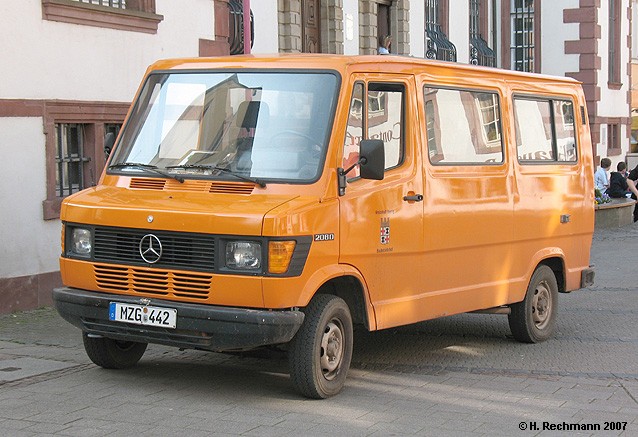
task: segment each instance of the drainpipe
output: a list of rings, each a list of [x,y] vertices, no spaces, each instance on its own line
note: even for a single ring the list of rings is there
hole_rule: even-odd
[[[243,0],[243,17],[244,49],[244,54],[251,54],[251,31],[250,8],[250,0]]]

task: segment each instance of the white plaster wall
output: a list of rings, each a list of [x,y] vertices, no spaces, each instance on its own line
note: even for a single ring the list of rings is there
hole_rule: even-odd
[[[410,54],[413,56],[423,58],[425,55],[425,33],[424,29],[425,15],[425,1],[412,1],[410,4],[410,10],[409,14],[410,24],[409,22],[410,30]]]
[[[343,25],[344,33],[344,54],[349,55],[359,55],[359,23],[358,0],[343,0],[343,9],[344,21]]]
[[[620,52],[621,58],[620,63],[622,88],[619,90],[612,90],[608,88],[608,57],[604,55],[608,52],[608,45],[609,41],[608,34],[608,22],[609,16],[608,3],[602,2],[598,14],[601,27],[601,38],[599,39],[598,52],[601,56],[602,61],[598,76],[599,82],[598,86],[601,88],[601,97],[598,103],[598,115],[602,117],[626,117],[630,116],[630,110],[627,100],[627,93],[631,84],[628,69],[628,65],[631,54],[627,48],[626,41],[629,34],[629,21],[625,19],[628,0],[622,1],[621,18]],[[623,151],[628,149],[629,146],[625,136],[621,136],[621,140],[627,142],[626,146],[623,142]]]
[[[503,57],[502,52],[503,48],[502,33],[502,24],[500,19],[501,15],[502,1],[500,0],[494,0],[497,13],[497,18],[495,23],[492,23],[496,32],[497,37],[496,40],[496,47],[494,50],[496,53],[496,60],[498,68],[502,68],[503,62]]]
[[[278,11],[277,0],[251,0],[250,5],[254,17],[255,35],[255,40],[251,52],[255,54],[273,54],[279,52],[279,43],[278,36],[279,32],[278,23]]]
[[[42,220],[42,202],[46,197],[46,169],[44,149],[43,119],[38,117],[31,118],[0,118],[0,145],[4,159],[0,160],[0,202],[2,206],[0,214],[0,278],[18,277],[59,270],[58,258],[60,253],[60,238],[61,226],[59,220],[47,221]]]
[[[171,57],[198,56],[199,38],[214,39],[214,9],[212,0],[156,0],[156,12],[164,17],[156,35],[42,20],[41,0],[4,1],[0,2],[0,41],[4,41],[3,48],[3,69],[0,84],[0,98],[43,99],[59,99],[127,102],[131,100],[147,66],[158,59]]]
[[[547,5],[541,8],[541,67],[542,73],[559,76],[565,76],[566,72],[579,72],[579,55],[575,54],[565,54],[565,41],[576,41],[580,39],[578,23],[563,23],[563,9],[577,9],[579,6],[579,0],[561,0],[560,7]]]
[[[469,63],[469,2],[465,1],[449,1],[449,32],[448,39],[455,45],[457,53],[457,62],[466,64]]]
[[[50,99],[131,102],[144,72],[149,64],[160,58],[198,56],[200,38],[214,39],[214,15],[213,0],[156,0],[156,12],[164,16],[155,35],[42,20],[41,0],[24,0],[16,1],[0,0],[0,38],[3,58],[0,76],[0,99]],[[0,278],[27,276],[59,270],[58,259],[60,252],[60,220],[44,221],[42,203],[46,198],[45,138],[43,134],[43,121],[41,117],[17,118],[0,118],[0,147],[4,156],[11,159],[0,160],[0,229]]]

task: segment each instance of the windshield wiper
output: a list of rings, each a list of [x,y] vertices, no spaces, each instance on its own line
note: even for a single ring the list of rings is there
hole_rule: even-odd
[[[261,188],[265,188],[266,184],[262,181],[256,178],[241,175],[228,168],[218,166],[198,164],[185,164],[183,165],[167,166],[166,169],[191,169],[212,170],[216,170],[230,175],[242,180],[256,184]]]
[[[184,183],[184,178],[178,175],[173,175],[163,171],[158,168],[157,166],[149,164],[130,162],[119,163],[110,165],[107,169],[120,169],[130,167],[135,167],[154,172],[164,177],[174,179],[181,183]]]

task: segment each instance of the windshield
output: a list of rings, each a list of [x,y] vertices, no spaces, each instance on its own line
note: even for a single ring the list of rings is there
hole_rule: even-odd
[[[157,174],[159,170],[173,177],[231,179],[281,181],[309,182],[317,179],[324,160],[334,110],[338,79],[334,73],[282,72],[253,72],[247,73],[223,72],[189,73],[152,74],[145,83],[110,163],[109,171]]]

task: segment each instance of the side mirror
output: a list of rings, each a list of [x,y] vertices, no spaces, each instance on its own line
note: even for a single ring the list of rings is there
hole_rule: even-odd
[[[109,132],[105,134],[104,145],[104,149],[105,157],[107,160],[109,156],[114,145],[116,138],[115,134],[113,132]]]
[[[364,179],[380,180],[384,180],[385,159],[384,144],[382,140],[376,139],[368,139],[360,141],[360,177]]]

